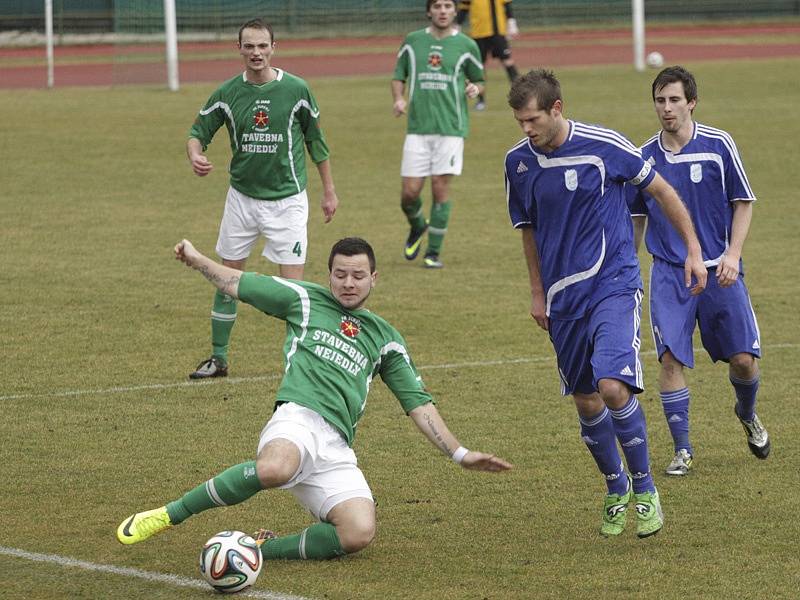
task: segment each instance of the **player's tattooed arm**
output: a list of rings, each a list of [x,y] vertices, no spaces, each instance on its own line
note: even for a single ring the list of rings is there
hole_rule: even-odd
[[[237,297],[238,286],[240,279],[240,272],[236,270],[236,274],[220,273],[218,269],[212,267],[219,267],[233,271],[234,270],[212,262],[212,266],[205,264],[195,267],[201,274],[221,291],[226,294],[235,298]]]
[[[238,299],[238,287],[242,271],[217,263],[197,251],[189,240],[184,239],[175,246],[174,250],[176,259],[198,271],[218,289],[229,296]]]
[[[453,453],[460,445],[455,437],[450,431],[433,403],[430,403],[416,408],[409,413],[409,414],[422,433],[438,448],[448,456],[452,456]]]

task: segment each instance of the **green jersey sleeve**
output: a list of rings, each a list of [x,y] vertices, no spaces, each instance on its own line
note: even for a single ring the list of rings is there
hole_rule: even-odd
[[[483,84],[485,81],[485,75],[481,59],[479,47],[473,39],[468,39],[469,47],[469,53],[472,57],[472,60],[467,60],[465,64],[465,69],[464,71],[467,79],[472,83]]]
[[[314,163],[319,163],[329,158],[330,154],[329,149],[320,125],[320,111],[315,98],[310,89],[306,85],[305,90],[305,105],[298,111],[298,119],[300,123],[307,149],[311,158]]]
[[[404,411],[408,413],[415,408],[433,402],[433,398],[427,391],[406,349],[406,345],[402,338],[398,338],[398,340],[388,344],[381,351],[382,357],[379,371],[382,379],[399,401]]]
[[[280,284],[275,277],[267,276],[252,272],[243,273],[239,282],[238,295],[240,300],[267,314],[284,319],[295,309],[300,299],[296,291],[290,287]]]
[[[189,132],[189,137],[198,139],[201,142],[204,152],[210,144],[216,132],[226,121],[226,116],[223,108],[219,101],[220,91],[218,88],[211,96],[203,107],[199,112]]]
[[[393,80],[403,81],[405,82],[408,78],[410,70],[410,53],[405,50],[408,44],[407,37],[401,45],[401,49],[399,50],[393,76]]]

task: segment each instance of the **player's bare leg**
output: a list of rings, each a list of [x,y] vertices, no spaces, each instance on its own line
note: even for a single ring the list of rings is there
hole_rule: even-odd
[[[327,521],[335,527],[343,549],[347,553],[357,552],[368,546],[374,538],[376,531],[375,505],[373,501],[366,498],[353,498],[336,505],[327,515]]]
[[[300,264],[300,265],[291,264],[293,265],[281,264],[279,267],[280,276],[285,279],[289,279],[302,280],[304,273],[304,265]]]
[[[228,353],[231,333],[237,316],[237,301],[221,291],[215,291],[211,317],[212,343],[212,356],[201,362],[189,376],[190,379],[202,379],[228,376]],[[246,259],[234,260],[222,259],[222,265],[239,270],[244,270]]]

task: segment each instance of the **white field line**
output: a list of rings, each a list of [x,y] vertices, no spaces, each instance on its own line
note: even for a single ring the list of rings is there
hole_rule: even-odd
[[[184,381],[161,384],[147,384],[143,385],[100,389],[69,390],[35,394],[20,394],[0,396],[0,401],[32,398],[51,397],[55,398],[99,394],[106,394],[125,393],[150,390],[162,390],[174,388],[227,384],[232,385],[281,379],[284,374],[275,374],[249,377],[230,377],[207,380]],[[552,355],[545,357],[518,358],[443,364],[417,367],[419,371],[446,369],[476,368],[495,366],[551,362],[556,358]],[[774,349],[786,349],[797,348],[800,344],[787,343],[770,345],[764,348],[768,351]],[[655,355],[655,350],[640,352],[640,356]]]
[[[170,585],[182,587],[200,589],[211,592],[209,585],[204,581],[181,576],[164,574],[137,569],[89,562],[58,555],[35,553],[9,547],[0,546],[0,554],[27,560],[86,570],[142,579],[151,582],[164,583]],[[251,590],[238,593],[236,596],[271,600],[309,600],[303,597],[267,591]]]

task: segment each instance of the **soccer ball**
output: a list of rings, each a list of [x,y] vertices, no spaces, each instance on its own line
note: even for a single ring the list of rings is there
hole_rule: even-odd
[[[260,550],[253,537],[240,531],[222,531],[211,538],[205,543],[200,556],[200,570],[208,583],[216,590],[223,593],[232,593],[241,591],[254,584],[261,570],[263,562]]]
[[[646,58],[646,62],[649,67],[654,68],[658,68],[662,67],[664,63],[664,57],[660,52],[654,51],[648,54]]]

